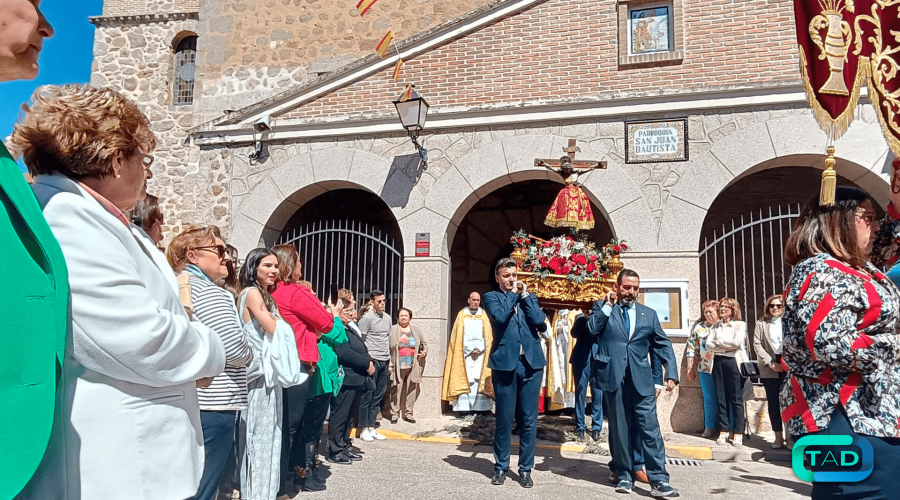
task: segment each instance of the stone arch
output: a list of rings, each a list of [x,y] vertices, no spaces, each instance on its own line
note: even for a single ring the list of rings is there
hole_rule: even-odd
[[[363,190],[379,196],[388,204],[398,223],[410,202],[401,202],[402,195],[393,193],[398,190],[402,192],[410,182],[404,183],[401,175],[393,182],[397,169],[385,159],[369,152],[347,148],[310,149],[308,144],[281,145],[277,144],[269,146],[269,156],[258,164],[250,165],[242,148],[235,152],[232,170],[232,225],[231,238],[239,249],[274,244],[285,224],[296,211],[307,202],[329,190],[349,188]],[[401,227],[401,241],[410,239]],[[415,194],[409,194],[408,198],[415,199]]]
[[[656,239],[659,250],[696,251],[706,214],[718,196],[731,185],[759,171],[787,166],[811,167],[810,175],[818,175],[812,169],[823,169],[826,138],[815,122],[810,113],[773,119],[751,125],[736,133],[711,144],[708,150],[691,157],[675,185],[669,189],[665,208],[661,217]],[[835,143],[838,173],[875,196],[879,203],[886,203],[889,197],[889,189],[884,176],[885,171],[889,172],[887,144],[884,140],[878,123],[858,119],[843,137]]]
[[[182,30],[177,33],[172,39],[169,46],[170,50],[175,53],[177,48],[181,42],[187,38],[192,37],[198,37],[197,33],[191,30]]]

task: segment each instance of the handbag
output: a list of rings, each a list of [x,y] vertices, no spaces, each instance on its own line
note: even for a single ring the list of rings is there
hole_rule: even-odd
[[[309,377],[300,361],[293,329],[290,324],[279,318],[276,322],[275,332],[271,335],[264,335],[262,345],[262,371],[265,378],[266,386],[271,388],[276,386],[289,387],[299,385],[306,381]]]
[[[735,352],[735,360],[741,376],[745,378],[758,377],[760,374],[757,360],[750,360],[745,345]]]
[[[263,375],[266,387],[272,388],[276,386],[289,387],[301,384],[307,380],[310,375],[300,361],[293,330],[290,324],[279,318],[276,322],[275,332],[271,335],[259,332],[252,321],[242,325],[254,357],[247,369],[248,381],[251,381]],[[240,295],[239,311],[243,311],[248,289]]]

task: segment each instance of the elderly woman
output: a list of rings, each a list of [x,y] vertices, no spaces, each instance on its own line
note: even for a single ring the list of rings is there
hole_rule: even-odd
[[[67,417],[51,441],[52,451],[37,473],[34,490],[26,498],[108,498],[112,491],[126,491],[131,499],[183,499],[195,495],[203,470],[204,453],[195,380],[221,374],[227,360],[221,338],[202,323],[190,321],[180,303],[177,282],[170,266],[152,241],[122,215],[145,196],[155,139],[147,121],[134,104],[116,91],[85,86],[71,85],[39,89],[11,139],[35,177],[34,192],[61,247],[69,270],[71,335],[60,380],[61,391],[66,395],[61,412]]]
[[[779,449],[784,446],[783,425],[779,400],[779,391],[785,377],[785,371],[781,364],[783,349],[783,337],[782,314],[784,310],[784,303],[781,295],[772,295],[766,301],[763,315],[756,323],[753,343],[758,362],[761,380],[766,392],[768,403],[768,412],[772,428],[776,436],[772,449]]]
[[[339,289],[337,293],[339,302],[344,306],[340,312],[340,318],[345,327],[348,341],[335,347],[335,352],[339,363],[344,370],[345,378],[338,394],[332,399],[329,420],[328,459],[331,463],[347,465],[354,461],[362,460],[362,456],[352,451],[349,444],[350,424],[359,404],[359,396],[362,389],[367,386],[375,387],[371,377],[375,370],[374,365],[370,359],[360,333],[351,327],[355,312],[355,299],[353,293],[346,289]]]
[[[741,308],[734,298],[724,298],[720,300],[718,312],[719,320],[711,329],[706,341],[706,349],[714,354],[713,371],[716,386],[718,409],[717,427],[720,432],[716,444],[725,444],[730,430],[732,434],[732,445],[736,447],[742,446],[742,436],[744,428],[744,418],[742,388],[742,378],[740,374],[738,357],[743,354],[747,335],[747,327],[745,322],[741,320]]]
[[[163,239],[162,228],[164,221],[164,217],[160,207],[158,197],[147,194],[144,200],[141,200],[136,203],[135,209],[131,211],[131,221],[140,228],[159,246]]]
[[[197,388],[206,457],[202,479],[195,500],[215,500],[219,482],[233,443],[237,415],[239,411],[247,409],[247,367],[253,356],[247,339],[243,333],[233,295],[215,283],[228,274],[225,246],[218,228],[214,226],[203,228],[194,226],[177,235],[168,247],[167,257],[174,270],[185,271],[189,274],[193,313],[196,319],[209,327],[221,338],[225,347],[226,359],[225,371],[211,380],[207,386]]]
[[[0,139],[0,199],[6,200],[0,204],[0,252],[3,256],[3,269],[0,273],[0,298],[4,311],[4,330],[10,332],[28,332],[28,335],[5,335],[5,347],[16,353],[17,362],[0,369],[0,390],[4,395],[4,411],[0,413],[0,429],[5,429],[2,440],[10,452],[0,455],[0,498],[9,498],[19,492],[36,470],[44,454],[53,423],[57,365],[63,364],[67,327],[68,283],[63,255],[22,173]],[[38,75],[38,59],[45,39],[51,37],[54,31],[41,12],[36,1],[29,0],[0,1],[0,82],[33,79]]]
[[[837,187],[834,206],[820,206],[816,199],[805,207],[786,244],[785,261],[794,267],[784,299],[783,330],[783,361],[787,369],[787,378],[781,387],[780,398],[783,418],[789,434],[795,439],[807,434],[824,435],[846,435],[869,442],[874,452],[874,469],[866,479],[854,483],[814,482],[812,498],[894,498],[896,466],[900,459],[900,364],[900,337],[896,334],[900,313],[900,293],[892,282],[867,261],[878,225],[873,206],[866,193],[855,188]]]
[[[695,324],[687,341],[686,349],[687,369],[687,376],[692,381],[696,381],[699,373],[699,377],[703,399],[704,419],[704,430],[702,436],[708,438],[714,436],[717,421],[718,405],[715,380],[713,376],[713,354],[707,350],[706,341],[712,326],[718,322],[718,302],[714,300],[708,300],[702,304],[703,318]]]
[[[402,408],[404,420],[415,424],[414,407],[418,394],[427,352],[427,346],[418,327],[410,324],[413,316],[412,310],[404,307],[399,310],[398,317],[398,324],[393,326],[389,334],[390,356],[390,362],[388,372],[391,384],[390,395],[390,419],[392,424],[397,422]]]

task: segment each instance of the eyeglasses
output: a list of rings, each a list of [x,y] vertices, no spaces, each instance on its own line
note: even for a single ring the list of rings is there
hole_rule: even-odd
[[[768,307],[775,309],[782,309],[784,308],[783,304],[770,304],[770,306]]]
[[[868,225],[872,225],[875,220],[875,216],[874,212],[866,211],[861,211],[855,212],[855,216],[862,221],[864,221]]]
[[[226,247],[222,245],[216,245],[214,246],[209,246],[195,247],[194,250],[205,250],[210,251],[216,254],[220,259],[224,259],[226,255],[227,251]]]
[[[151,155],[142,153],[138,153],[141,157],[141,162],[144,170],[149,170],[154,162],[155,158]]]

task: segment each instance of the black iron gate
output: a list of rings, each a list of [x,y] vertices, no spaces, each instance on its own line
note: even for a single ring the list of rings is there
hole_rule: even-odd
[[[756,319],[762,315],[765,299],[770,295],[782,293],[792,270],[784,261],[784,250],[787,239],[800,212],[800,204],[780,206],[773,206],[753,212],[732,221],[713,233],[712,240],[706,238],[700,255],[701,301],[722,299],[726,297],[735,298],[740,305],[750,333],[752,334]]]
[[[370,292],[376,288],[386,293],[386,311],[395,318],[402,301],[403,261],[402,250],[390,233],[380,228],[352,220],[322,220],[305,224],[293,230],[283,233],[278,244],[291,244],[297,247],[303,264],[303,279],[311,282],[318,297],[324,301],[335,294],[338,288],[347,288],[355,293],[359,305],[367,300]]]

